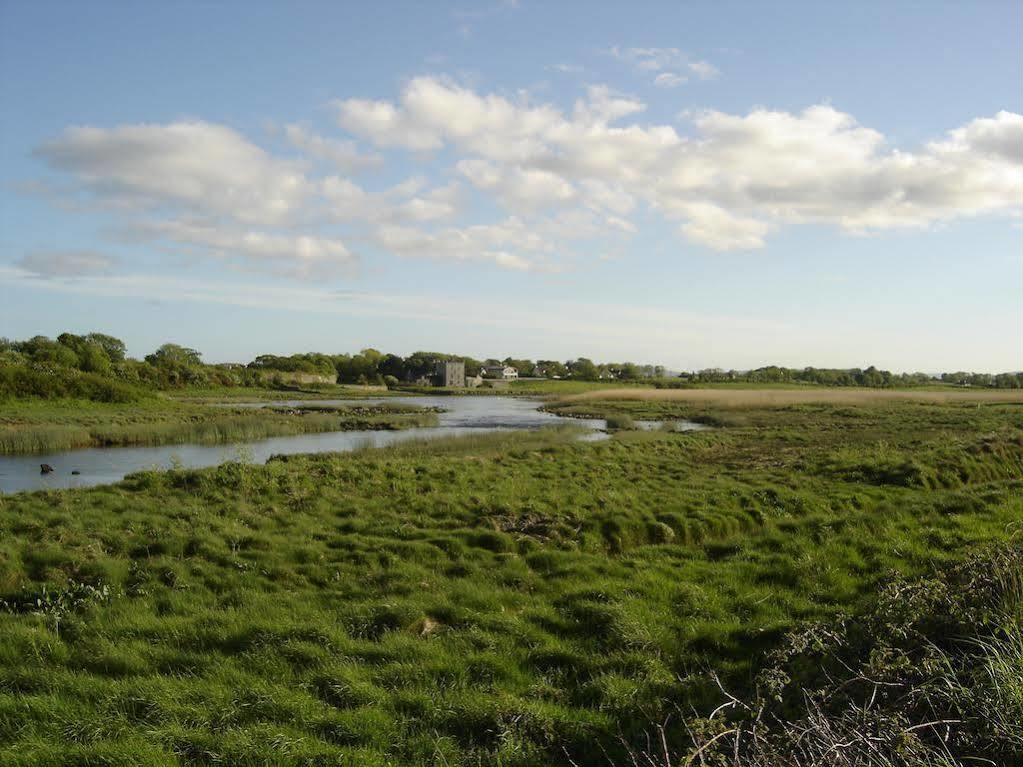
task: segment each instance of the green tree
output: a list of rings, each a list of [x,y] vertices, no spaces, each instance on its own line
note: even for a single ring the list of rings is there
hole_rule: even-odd
[[[111,371],[111,361],[103,347],[96,343],[87,342],[82,345],[78,351],[79,368],[84,371],[105,375],[109,375]]]
[[[588,358],[579,358],[567,363],[568,371],[572,378],[583,380],[597,380],[599,376],[599,371],[596,365]]]
[[[97,344],[103,349],[111,363],[116,363],[123,362],[126,358],[126,347],[123,341],[115,337],[101,333],[94,333],[86,335],[85,340],[90,343]]]
[[[196,350],[171,343],[165,343],[153,353],[145,357],[146,362],[156,367],[169,368],[184,368],[201,366],[201,353]]]
[[[66,367],[78,367],[78,357],[75,351],[67,346],[40,335],[19,344],[17,349],[30,358],[34,363],[47,364],[53,364]]]

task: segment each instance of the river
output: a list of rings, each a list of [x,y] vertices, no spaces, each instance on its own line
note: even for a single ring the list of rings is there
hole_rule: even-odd
[[[180,444],[146,447],[119,447],[89,448],[24,455],[0,455],[0,493],[93,486],[116,482],[128,474],[142,470],[178,466],[193,468],[206,467],[241,458],[262,464],[272,455],[347,451],[367,447],[381,447],[408,440],[512,429],[533,429],[560,423],[573,423],[589,429],[590,438],[600,437],[607,424],[601,419],[570,419],[539,410],[542,401],[515,397],[478,395],[474,396],[426,396],[374,399],[314,401],[326,405],[362,405],[388,402],[442,408],[437,426],[393,431],[347,431],[294,435],[241,443],[212,445]],[[231,403],[235,407],[298,406],[311,402],[282,400],[273,402]],[[676,423],[679,430],[700,429],[700,424],[681,421]],[[54,467],[53,474],[40,474],[40,463]],[[653,428],[659,424],[649,422],[637,424],[642,428]]]

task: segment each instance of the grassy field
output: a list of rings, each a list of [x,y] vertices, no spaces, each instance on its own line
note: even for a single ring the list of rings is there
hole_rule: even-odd
[[[0,410],[0,454],[27,453],[88,447],[193,443],[214,444],[316,432],[371,429],[397,429],[435,424],[436,415],[414,407],[392,404],[335,408],[319,406],[314,402],[295,408],[256,408],[223,407],[180,402],[159,398],[128,404],[111,404],[74,400],[28,400],[5,403]]]
[[[207,470],[142,473],[114,486],[0,498],[0,597],[8,612],[0,623],[0,764],[305,765],[627,765],[657,724],[681,712],[709,712],[723,701],[711,671],[736,695],[753,694],[755,678],[792,630],[805,622],[868,614],[894,573],[930,577],[967,559],[980,547],[1007,540],[1023,515],[1023,408],[1010,404],[886,400],[772,406],[700,403],[701,413],[731,426],[695,433],[621,431],[604,442],[581,443],[572,428],[398,446],[393,449],[289,458],[259,467],[234,463]],[[647,399],[571,405],[641,417],[672,417],[693,405],[678,400]],[[684,754],[691,734],[678,725],[663,732],[669,749]]]

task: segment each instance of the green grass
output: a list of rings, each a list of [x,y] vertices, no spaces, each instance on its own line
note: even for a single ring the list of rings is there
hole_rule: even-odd
[[[193,443],[212,444],[255,440],[269,437],[332,431],[374,429],[394,429],[433,425],[436,421],[436,415],[419,408],[391,404],[337,408],[310,404],[297,408],[238,408],[182,403],[166,399],[155,399],[129,405],[115,405],[75,400],[59,401],[28,400],[4,405],[0,412],[0,454],[27,453],[88,447]]]
[[[721,699],[705,672],[713,669],[734,692],[752,691],[754,675],[792,627],[868,608],[891,573],[927,574],[965,559],[976,548],[1005,538],[1023,514],[1023,407],[895,404],[872,407],[805,406],[740,412],[741,425],[695,433],[622,431],[604,442],[579,443],[572,429],[475,437],[346,454],[293,457],[259,466],[231,463],[209,470],[140,473],[115,486],[8,496],[0,499],[0,594],[9,612],[0,623],[0,764],[550,765],[628,763],[623,742],[641,748],[650,726],[681,710],[707,711]]]

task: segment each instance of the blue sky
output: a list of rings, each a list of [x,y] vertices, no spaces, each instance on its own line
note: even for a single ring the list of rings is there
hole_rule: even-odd
[[[1014,370],[1023,367],[1023,51],[1020,3],[536,3],[63,3],[0,2],[0,336],[97,330],[123,337],[137,356],[168,340],[199,348],[210,361],[247,360],[266,352],[434,349],[488,357],[632,359],[676,368],[875,364],[895,370]]]

